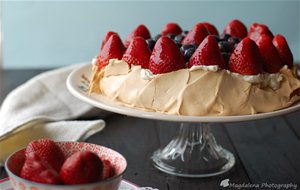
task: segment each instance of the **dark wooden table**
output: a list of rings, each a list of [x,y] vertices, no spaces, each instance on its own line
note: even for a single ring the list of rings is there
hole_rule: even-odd
[[[177,177],[160,172],[151,164],[150,157],[155,150],[161,146],[166,144],[175,133],[177,129],[177,123],[156,121],[136,118],[116,114],[112,114],[103,119],[107,122],[106,128],[102,131],[90,137],[87,141],[113,148],[121,153],[127,158],[128,164],[128,169],[125,174],[124,178],[141,186],[148,186],[155,187],[161,190],[189,190],[212,189],[230,189],[220,187],[220,182],[224,179],[230,179],[229,183],[244,184],[250,183],[255,184],[269,183],[267,184],[297,184],[297,189],[300,189],[300,111],[280,117],[249,122],[226,124],[217,124],[213,126],[213,131],[218,142],[235,155],[236,159],[235,167],[229,172],[220,176],[201,179],[193,179]],[[5,96],[16,87],[44,70],[5,70],[0,72],[0,102],[2,102]],[[0,179],[7,176],[3,168],[0,168]],[[259,188],[262,189],[277,189],[275,188]]]

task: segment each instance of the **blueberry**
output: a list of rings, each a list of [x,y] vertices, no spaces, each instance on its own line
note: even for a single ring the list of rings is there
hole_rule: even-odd
[[[192,44],[195,49],[197,49],[199,45],[200,44]]]
[[[174,40],[179,43],[183,40],[184,36],[180,34],[176,36],[175,36]]]
[[[157,41],[162,35],[161,34],[157,34],[153,39],[155,41]]]
[[[186,31],[182,31],[181,35],[185,37],[189,32],[190,31],[184,30]]]
[[[188,62],[190,58],[193,54],[195,52],[195,48],[191,47],[193,48],[190,48],[184,51],[184,58],[186,62]]]
[[[168,33],[167,35],[170,39],[174,39],[175,37],[175,35],[171,33]]]
[[[152,51],[155,45],[156,41],[155,41],[152,39],[147,39],[146,42],[148,45],[148,49],[149,47],[150,51]]]
[[[184,54],[185,50],[192,48],[193,48],[195,47],[191,44],[185,44],[187,45],[182,45],[180,48],[181,53]]]
[[[241,39],[236,37],[229,37],[227,41],[233,43],[233,44],[238,43],[242,40]]]
[[[224,34],[224,33],[220,35],[220,40],[223,41],[227,41],[231,36],[228,34]]]
[[[218,45],[221,52],[225,52],[229,53],[227,52],[232,52],[234,48],[234,44],[226,41],[221,41],[217,43],[219,44]]]
[[[228,63],[231,55],[230,53],[223,52],[221,53],[226,64]]]
[[[220,37],[217,35],[212,35],[212,37],[217,41],[215,42],[219,42],[220,41]]]
[[[175,41],[175,45],[176,44],[178,48],[181,48],[182,44],[179,42]]]

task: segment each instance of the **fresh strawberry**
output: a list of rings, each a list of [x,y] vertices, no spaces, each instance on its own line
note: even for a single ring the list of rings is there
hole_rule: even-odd
[[[98,57],[98,67],[100,68],[104,67],[108,64],[110,59],[121,59],[125,50],[125,48],[118,34],[112,34],[109,38],[107,42],[104,44],[103,48]]]
[[[149,31],[146,26],[141,24],[142,25],[137,26],[127,37],[124,43],[125,47],[127,48],[129,45],[133,38],[139,36],[144,38],[145,40],[151,38],[150,32]]]
[[[123,60],[131,65],[141,65],[142,68],[148,68],[149,61],[151,53],[146,42],[144,38],[140,37],[134,37],[123,56]]]
[[[166,36],[162,36],[156,43],[154,47],[153,51],[150,57],[149,65],[149,69],[151,70],[153,74],[156,74],[165,73],[185,68],[184,59],[179,49],[172,39]]]
[[[176,23],[167,23],[164,27],[161,33],[162,35],[166,35],[170,33],[174,35],[177,35],[181,33],[182,31],[181,27]]]
[[[284,64],[282,65],[287,65],[291,70],[293,67],[293,55],[284,36],[277,34],[273,39],[273,43],[277,50],[279,54],[281,62]]]
[[[266,72],[271,73],[275,73],[279,71],[282,67],[283,66],[278,53],[272,42],[272,39],[268,36],[264,34],[259,37],[256,42],[259,48],[261,56],[262,57],[264,62],[263,67]]]
[[[263,69],[262,70],[263,61],[258,48],[254,41],[253,42],[250,38],[246,37],[239,43],[230,57],[229,64],[229,70],[243,75],[256,75],[262,73]]]
[[[26,154],[26,158],[23,166],[20,173],[20,177],[21,177],[28,180],[40,183],[49,184],[60,184],[61,182],[58,172],[53,169],[48,163],[43,160],[34,152],[31,152]]]
[[[253,23],[250,27],[249,34],[248,32],[248,37],[254,41],[258,40],[259,37],[263,34],[267,35],[268,36],[272,39],[273,38],[273,34],[272,33],[266,25],[257,23]]]
[[[55,142],[50,139],[44,138],[46,139],[43,139],[35,140],[29,143],[25,151],[25,153],[26,157],[30,155],[32,153],[34,153],[56,170],[58,172],[63,164],[65,159],[64,155],[62,151],[55,143]]]
[[[224,33],[227,34],[231,35],[231,36],[240,38],[242,39],[246,37],[247,35],[247,29],[245,25],[240,21],[236,19],[228,23],[224,30]]]
[[[111,35],[116,34],[117,34],[117,33],[110,31],[108,32],[107,32],[102,42],[100,50],[102,50],[104,46],[105,43],[107,42]]]
[[[225,62],[222,56],[218,45],[215,39],[211,34],[204,39],[195,51],[191,57],[189,61],[188,67],[190,68],[191,67],[194,65],[218,65],[220,68],[225,69],[226,67]]]
[[[114,169],[110,161],[106,159],[102,159],[103,167],[103,171],[101,175],[100,180],[104,180],[113,176],[115,171],[114,170]]]
[[[94,153],[90,151],[85,151],[81,152],[77,152],[73,154],[69,157],[67,158],[62,167],[60,172],[60,176],[62,180],[65,184],[82,184],[95,182],[99,180],[100,176],[102,173],[103,169],[103,165],[101,159]]]
[[[183,40],[182,43],[183,45],[188,44],[200,44],[207,35],[209,35],[209,33],[206,28],[204,24],[202,23],[197,23],[191,31],[189,31],[189,32]]]
[[[209,34],[214,35],[219,35],[218,31],[215,26],[210,23],[206,22],[201,23],[204,25],[209,33]]]

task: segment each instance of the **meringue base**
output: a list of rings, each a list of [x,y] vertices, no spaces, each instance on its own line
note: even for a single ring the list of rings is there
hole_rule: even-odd
[[[292,71],[284,67],[280,71],[283,78],[279,88],[275,90],[269,87],[264,87],[259,84],[252,84],[239,78],[235,77],[224,70],[212,71],[183,69],[168,73],[155,75],[148,79],[142,79],[141,74],[142,67],[138,66],[131,66],[121,60],[113,60],[104,68],[98,71],[97,65],[93,67],[93,75],[90,86],[90,93],[100,93],[108,97],[118,103],[125,106],[137,108],[146,111],[170,114],[192,116],[220,116],[245,115],[270,112],[288,107],[300,100],[300,81],[293,75]]]

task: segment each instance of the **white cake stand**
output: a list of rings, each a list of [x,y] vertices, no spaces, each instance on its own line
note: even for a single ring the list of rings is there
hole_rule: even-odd
[[[300,103],[288,108],[272,112],[252,115],[234,116],[184,116],[170,115],[153,112],[148,112],[120,105],[104,96],[100,95],[95,95],[89,96],[87,93],[88,80],[91,76],[91,64],[85,64],[80,66],[70,74],[67,80],[67,86],[69,90],[75,97],[96,107],[109,111],[130,116],[142,118],[169,121],[180,122],[181,125],[177,135],[169,142],[167,146],[161,148],[154,152],[151,158],[155,167],[164,172],[178,176],[189,177],[207,177],[221,174],[231,169],[235,163],[235,159],[232,153],[223,148],[216,142],[215,138],[210,129],[211,123],[217,123],[236,122],[256,120],[282,115],[296,111],[300,109]]]

